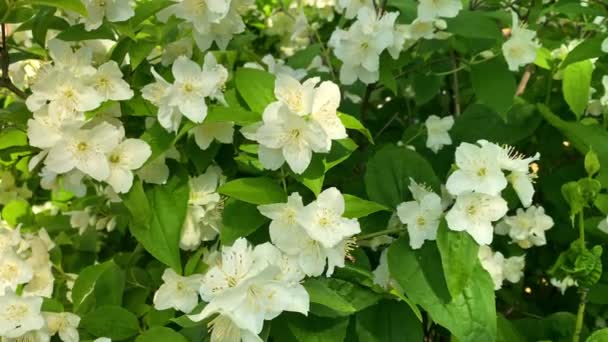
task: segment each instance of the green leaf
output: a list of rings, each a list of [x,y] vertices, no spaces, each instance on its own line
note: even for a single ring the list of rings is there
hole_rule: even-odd
[[[135,342],[165,342],[169,341],[174,342],[186,342],[187,340],[184,336],[180,334],[169,328],[163,327],[154,327],[144,332],[139,336],[135,340]]]
[[[239,200],[245,202],[255,204],[282,203],[287,201],[287,196],[281,186],[275,181],[266,177],[260,177],[256,178],[241,178],[225,183],[218,188],[219,193]]]
[[[439,94],[440,89],[441,85],[441,79],[438,75],[419,73],[415,73],[412,78],[413,85],[413,89],[415,94],[414,98],[416,103],[416,105],[420,106],[426,104]]]
[[[591,80],[593,69],[593,63],[589,60],[586,60],[568,65],[563,72],[563,78],[562,89],[564,97],[570,108],[575,114],[578,119],[583,115],[588,104]]]
[[[72,11],[77,13],[87,18],[88,14],[86,8],[83,3],[79,0],[27,0],[28,3],[38,5],[42,5],[55,7],[61,9]]]
[[[175,135],[168,132],[157,122],[145,131],[140,138],[149,144],[151,148],[152,154],[145,164],[148,164],[170,148],[174,141]]]
[[[497,342],[512,342],[525,341],[525,340],[518,331],[514,325],[501,314],[497,314]]]
[[[501,39],[502,35],[496,21],[487,16],[483,11],[470,11],[464,10],[459,12],[457,17],[451,18],[446,18],[447,27],[446,31],[463,37],[470,38],[488,39],[497,40]]]
[[[274,86],[275,76],[262,70],[247,68],[241,68],[236,71],[235,76],[235,84],[238,92],[253,112],[262,113],[268,104],[273,103],[276,99],[274,93]]]
[[[403,289],[408,297],[427,311],[434,321],[449,330],[460,341],[495,341],[497,328],[494,293],[494,284],[488,273],[482,268],[478,261],[475,262],[475,268],[462,292],[458,295],[450,298],[444,278],[439,254],[435,246],[431,244],[425,244],[421,249],[414,251],[410,248],[407,238],[400,238],[389,247],[388,258],[390,273]]]
[[[606,37],[599,36],[593,38],[585,39],[572,50],[568,54],[564,60],[560,65],[560,68],[564,68],[570,65],[570,64],[586,60],[603,56],[604,54],[601,49],[601,45]]]
[[[174,3],[169,0],[149,0],[147,1],[138,1],[134,16],[130,20],[131,24],[134,28],[158,12]]]
[[[119,341],[127,339],[135,335],[139,332],[139,325],[137,317],[134,314],[127,310],[118,306],[102,306],[83,317],[79,326],[91,334],[98,337],[107,337],[113,340]]]
[[[84,24],[80,24],[72,26],[64,30],[56,37],[65,41],[77,41],[95,39],[106,39],[113,40],[115,39],[115,35],[113,31],[107,25],[103,25],[98,28],[94,30],[88,31],[84,29]]]
[[[30,204],[26,200],[20,199],[12,200],[5,205],[2,210],[2,218],[12,227],[16,227],[20,223],[25,223],[31,221],[33,215]]]
[[[370,143],[374,144],[373,138],[370,131],[365,127],[363,125],[359,120],[352,116],[342,113],[338,113],[340,119],[345,128],[359,131],[361,133],[367,138]]]
[[[139,40],[131,45],[129,49],[130,63],[131,69],[134,70],[149,56],[151,51],[153,50],[157,43],[153,42],[144,40]]]
[[[514,74],[509,70],[507,65],[503,58],[494,58],[485,62],[473,65],[471,68],[471,79],[474,91],[479,102],[484,104],[493,109],[500,115],[504,115],[513,104],[517,86]]]
[[[475,242],[470,235],[464,232],[458,232],[449,230],[445,221],[446,220],[442,220],[438,229],[437,236],[437,246],[441,256],[442,266],[448,288],[452,297],[455,297],[462,293],[470,278],[476,265],[479,246]]]
[[[347,316],[377,303],[380,299],[381,295],[360,286],[340,279],[328,278],[313,278],[305,281],[304,286],[309,294],[312,305],[311,311],[318,315],[333,317],[343,316]]]
[[[10,147],[21,146],[27,146],[28,144],[27,134],[20,130],[13,128],[3,128],[0,134],[0,150],[2,150]]]
[[[405,303],[392,300],[384,300],[376,305],[368,308],[356,314],[356,331],[359,342],[393,342],[404,341],[406,336],[408,341],[423,341],[424,337],[422,325],[410,308]]]
[[[214,106],[209,106],[207,117],[205,118],[205,122],[233,122],[238,125],[243,126],[255,123],[260,121],[263,119],[259,113],[248,111],[242,108],[236,107]]]
[[[160,261],[174,269],[177,273],[181,273],[181,266],[179,244],[182,226],[185,219],[189,194],[188,177],[184,173],[173,176],[170,182],[162,186],[157,186],[145,193],[141,181],[135,182],[131,190],[125,197],[124,202],[131,214],[131,223],[129,227],[131,232],[147,251]]]
[[[608,165],[608,144],[605,143],[608,141],[608,132],[598,125],[586,125],[576,122],[569,122],[563,120],[551,112],[547,106],[539,104],[538,109],[541,115],[546,119],[548,123],[562,132],[568,139],[572,145],[584,155],[592,148],[597,155],[601,165]],[[608,168],[601,168],[598,178],[605,187],[608,183]]]
[[[419,183],[424,183],[436,190],[439,190],[439,181],[434,172],[432,167],[422,156],[415,152],[404,147],[399,147],[392,145],[387,145],[381,149],[368,161],[367,168],[364,179],[367,193],[370,199],[391,208],[395,207],[402,202],[410,198],[408,186],[410,185],[410,177]]]
[[[358,197],[348,194],[344,194],[345,205],[345,209],[344,216],[348,218],[357,218],[364,217],[376,212],[383,211],[391,211],[388,208],[378,203],[362,199]]]
[[[225,202],[225,206],[223,214],[223,225],[219,235],[223,245],[231,245],[234,241],[240,237],[245,237],[252,233],[261,227],[261,226],[269,220],[260,214],[255,205],[233,199],[229,199]]]
[[[349,321],[348,317],[329,319],[325,317],[317,317],[310,314],[306,317],[300,314],[285,313],[272,321],[271,331],[272,341],[289,342],[332,342],[345,341]]]
[[[603,342],[608,341],[608,328],[603,328],[605,329],[598,330],[596,331],[587,338],[586,342]]]
[[[80,313],[85,313],[89,311],[94,307],[96,303],[107,304],[121,305],[125,279],[124,272],[111,260],[106,262],[86,267],[80,272],[74,283],[72,291],[72,298],[75,312]]]

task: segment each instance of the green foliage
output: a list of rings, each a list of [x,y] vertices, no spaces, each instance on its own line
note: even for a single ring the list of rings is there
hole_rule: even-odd
[[[568,65],[564,70],[563,75],[563,92],[565,100],[579,120],[587,107],[589,95],[589,90],[593,69],[593,63],[589,60],[585,60]]]

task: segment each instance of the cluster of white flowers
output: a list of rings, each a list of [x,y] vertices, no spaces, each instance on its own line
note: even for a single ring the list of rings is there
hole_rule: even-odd
[[[566,277],[562,279],[552,278],[550,279],[550,283],[554,286],[559,289],[562,295],[565,294],[566,290],[570,287],[574,287],[578,286],[578,284],[576,280],[569,276],[566,276]]]
[[[425,122],[425,125],[427,132],[426,146],[434,152],[436,153],[440,150],[445,146],[453,144],[451,138],[448,132],[454,124],[454,119],[452,115],[441,118],[435,115],[430,115]]]
[[[215,42],[220,49],[225,49],[234,35],[244,32],[245,25],[241,17],[242,14],[246,13],[253,4],[253,0],[220,0],[212,1],[190,0],[171,0],[176,3],[168,7],[157,14],[157,18],[162,22],[166,22],[172,15],[184,21],[182,25],[182,30],[191,30],[193,38],[200,50],[205,51],[209,49],[212,45]]]
[[[386,49],[393,58],[397,59],[404,46],[405,36],[401,26],[395,26],[395,22],[398,16],[398,12],[387,12],[379,16],[373,8],[365,6],[358,10],[357,19],[347,30],[337,29],[333,32],[328,45],[332,48],[335,56],[343,62],[340,71],[340,82],[345,85],[352,84],[358,79],[367,84],[375,83],[379,79],[380,55]]]
[[[265,109],[263,115],[263,121],[243,128],[241,132],[249,139],[259,143],[258,155],[261,163],[266,169],[277,170],[286,162],[295,173],[302,174],[308,167],[311,161],[313,152],[326,153],[330,151],[333,140],[347,138],[346,130],[337,113],[340,102],[340,89],[336,84],[330,81],[325,81],[318,84],[320,80],[318,77],[308,79],[302,83],[287,74],[279,74],[276,78],[274,93],[278,100],[268,105]]]
[[[82,235],[87,231],[89,227],[94,227],[98,232],[103,230],[110,232],[114,230],[116,226],[116,216],[112,215],[104,215],[93,213],[93,207],[87,207],[82,210],[72,210],[63,213],[70,216],[70,224],[73,228],[78,229],[78,233]]]
[[[481,139],[477,144],[462,143],[456,150],[455,157],[458,169],[451,174],[447,180],[446,187],[450,194],[456,196],[455,204],[446,216],[448,227],[453,230],[460,231],[466,231],[481,245],[491,244],[493,237],[493,228],[492,223],[501,219],[508,212],[507,203],[500,195],[509,182],[517,194],[523,206],[528,208],[531,204],[534,190],[532,181],[536,174],[530,172],[530,163],[539,159],[539,154],[527,158],[517,153],[509,146],[502,147]],[[506,170],[509,174],[505,175]]]
[[[190,179],[190,192],[186,217],[181,231],[180,248],[184,250],[193,250],[199,247],[202,241],[210,241],[216,238],[221,229],[222,225],[223,202],[217,191],[218,186],[224,182],[224,178],[219,167],[215,166],[210,166],[203,174]]]
[[[490,275],[495,285],[495,290],[500,290],[505,279],[513,283],[519,282],[523,275],[523,271],[525,264],[525,256],[517,256],[505,258],[503,254],[499,252],[495,252],[488,246],[480,246],[478,257],[482,266]]]
[[[31,336],[37,337],[36,341],[48,341],[52,335],[58,334],[63,342],[77,342],[79,338],[76,328],[81,318],[71,313],[59,313],[41,312],[43,297],[51,298],[55,281],[52,272],[52,265],[49,258],[49,251],[55,247],[44,228],[35,233],[22,234],[19,229],[10,229],[4,222],[0,222],[0,336],[4,338],[25,339]]]
[[[537,50],[540,47],[539,43],[535,40],[536,32],[525,28],[525,27],[519,24],[518,15],[514,12],[512,12],[512,26],[510,38],[503,44],[502,49],[504,57],[506,60],[511,71],[517,71],[520,66],[526,65],[535,62]]]
[[[259,211],[265,216],[272,219],[269,229],[270,236],[272,243],[284,253],[295,260],[304,273],[309,276],[316,276],[321,275],[327,266],[326,276],[332,275],[336,266],[343,267],[345,259],[353,244],[352,237],[360,232],[360,227],[357,220],[344,218],[345,204],[344,198],[337,188],[330,188],[323,191],[316,200],[305,206],[303,204],[302,199],[298,193],[292,193],[289,197],[287,203],[278,203],[258,206]]]
[[[193,61],[184,56],[178,57],[172,66],[172,73],[175,80],[173,84],[168,82],[153,69],[151,70],[156,82],[145,86],[142,90],[142,96],[147,100],[158,107],[157,119],[160,125],[170,132],[177,132],[183,116],[195,123],[201,124],[207,116],[207,107],[206,98],[214,99],[224,103],[222,91],[224,84],[228,77],[228,72],[222,65],[218,64],[212,53],[207,53],[202,68]]]
[[[507,216],[500,222],[496,226],[495,232],[500,235],[508,235],[511,239],[513,243],[517,243],[520,247],[526,249],[535,246],[541,246],[546,244],[545,231],[550,229],[554,224],[553,220],[550,216],[546,215],[543,207],[535,206],[531,206],[525,210],[521,208],[518,209],[515,216]]]
[[[49,50],[54,63],[45,65],[31,88],[32,94],[26,99],[26,105],[33,113],[33,119],[28,120],[28,137],[31,145],[42,149],[42,153],[31,159],[30,168],[35,167],[43,157],[45,166],[42,171],[45,185],[52,188],[57,175],[64,174],[71,178],[77,193],[82,193],[80,182],[85,174],[98,181],[104,181],[111,185],[116,192],[126,192],[130,189],[133,179],[132,170],[141,167],[151,154],[151,150],[147,143],[138,139],[125,139],[124,129],[119,121],[108,119],[101,116],[86,120],[85,112],[97,109],[103,102],[129,100],[134,93],[122,78],[122,73],[115,61],[109,61],[96,68],[92,66],[91,49],[84,47],[74,52],[66,42],[55,39],[49,42]]]
[[[159,310],[172,308],[189,313],[195,308],[198,302],[198,294],[207,303],[202,312],[188,316],[194,321],[200,321],[213,315],[217,315],[210,323],[212,342],[229,341],[263,341],[257,336],[262,330],[264,321],[273,319],[284,311],[299,312],[306,315],[309,310],[309,295],[300,283],[304,276],[295,259],[284,254],[270,243],[266,243],[253,247],[243,238],[239,238],[230,246],[223,246],[221,253],[204,275],[197,274],[185,277],[177,274],[168,268],[163,275],[163,284],[155,294],[154,299],[155,308]]]

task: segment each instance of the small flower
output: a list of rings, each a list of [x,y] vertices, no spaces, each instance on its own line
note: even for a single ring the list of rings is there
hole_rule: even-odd
[[[43,300],[39,297],[20,297],[11,292],[9,292],[0,297],[0,336],[7,338],[16,338],[21,336],[28,332],[40,329],[44,326],[44,319],[40,311]]]
[[[533,63],[536,57],[536,51],[540,45],[535,40],[536,32],[519,26],[518,15],[514,12],[512,12],[512,26],[511,37],[503,44],[502,48],[503,54],[508,64],[511,71],[517,71],[520,66]]]
[[[61,340],[65,342],[79,342],[79,334],[77,329],[80,322],[80,317],[72,313],[66,312],[59,313],[45,312],[43,315],[46,322],[46,326],[44,329],[50,336],[58,334]]]
[[[436,153],[446,145],[451,145],[452,141],[448,133],[448,132],[452,127],[454,123],[454,120],[452,116],[448,116],[443,118],[433,115],[430,115],[425,122],[425,124],[427,131],[427,135],[426,146],[434,152]]]
[[[263,205],[257,206],[260,213],[272,220],[269,227],[269,231],[271,242],[284,252],[288,254],[298,254],[302,249],[302,242],[308,239],[308,235],[297,221],[297,216],[304,208],[301,196],[297,193],[292,193],[289,197],[287,203],[280,203]]]
[[[498,220],[504,216],[508,210],[507,203],[503,198],[480,193],[467,192],[457,196],[455,204],[446,215],[446,219],[449,229],[456,231],[467,231],[479,245],[486,245],[491,243],[493,238],[493,230],[492,222]]]
[[[438,228],[443,211],[441,204],[441,198],[436,194],[431,192],[425,195],[418,201],[410,201],[399,204],[397,208],[397,213],[401,222],[407,225],[408,234],[410,239],[410,245],[413,249],[417,249],[421,247],[425,240],[435,240]]]
[[[153,301],[155,310],[165,310],[171,308],[187,313],[191,312],[195,308],[198,303],[198,296],[197,291],[202,281],[202,275],[195,274],[187,277],[181,276],[177,274],[171,269],[167,268],[162,275],[163,283],[157,291],[155,292]]]
[[[96,74],[92,78],[91,85],[107,100],[111,100],[118,101],[127,100],[133,97],[134,94],[127,82],[122,79],[123,75],[118,65],[115,61],[109,61],[100,66]]]
[[[140,168],[151,155],[152,152],[150,146],[144,140],[130,138],[124,140],[109,153],[108,158],[110,170],[110,174],[106,182],[110,184],[115,191],[119,193],[124,193],[128,192],[132,185],[133,181],[133,170]]]
[[[190,130],[190,133],[193,134],[195,141],[201,150],[206,150],[210,145],[213,140],[217,141],[224,144],[230,144],[233,142],[234,128],[234,123],[230,122],[205,122],[195,127]]]
[[[494,148],[488,145],[484,145],[480,146],[467,143],[462,143],[456,150],[455,157],[458,170],[454,171],[449,177],[446,184],[447,190],[453,195],[458,195],[470,191],[474,191],[494,196],[498,195],[507,186],[507,180],[501,169],[497,159]]]
[[[135,13],[129,0],[105,0],[101,1],[97,0],[83,0],[84,4],[86,7],[88,15],[85,19],[85,29],[88,31],[94,30],[98,28],[102,25],[104,16],[109,22],[119,22],[124,21],[134,16]]]
[[[520,247],[525,249],[534,246],[541,246],[546,244],[545,231],[549,230],[554,225],[554,221],[550,216],[546,215],[543,207],[532,206],[525,210],[518,209],[515,216],[506,216],[496,227],[496,234],[508,234],[514,243],[517,243]]]
[[[444,17],[449,18],[456,17],[459,12],[462,8],[462,0],[420,0],[417,10],[419,19],[427,21],[432,20],[439,17]]]

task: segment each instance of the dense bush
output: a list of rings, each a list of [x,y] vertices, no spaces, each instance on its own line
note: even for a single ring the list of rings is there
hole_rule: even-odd
[[[0,210],[0,341],[124,341],[539,341],[608,341],[608,279],[602,272],[607,260],[601,249],[608,239],[608,4],[600,0],[26,0],[1,0]]]

